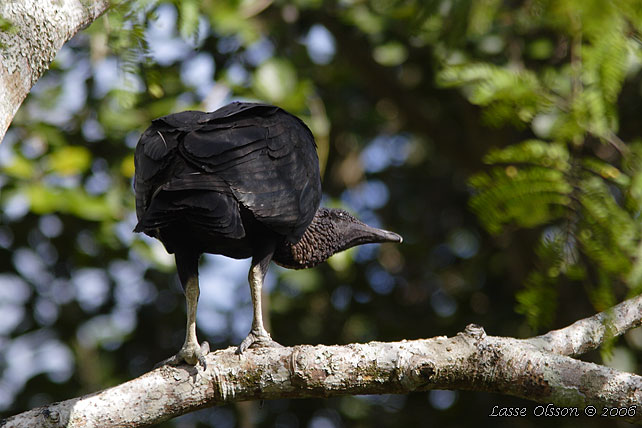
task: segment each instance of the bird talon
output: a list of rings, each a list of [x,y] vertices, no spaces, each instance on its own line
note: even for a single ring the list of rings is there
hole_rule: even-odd
[[[207,365],[205,357],[210,351],[210,347],[208,342],[205,341],[201,343],[200,351],[200,355],[198,357],[198,362],[203,366],[203,370],[207,370]]]
[[[247,337],[243,340],[237,349],[235,353],[239,355],[243,354],[247,349],[252,348],[279,347],[284,347],[277,342],[273,340],[267,332],[262,333],[256,332],[250,332]]]
[[[156,369],[166,365],[174,366],[178,364],[175,363],[175,357],[177,356],[173,356],[166,359],[156,363],[153,367],[153,369]]]
[[[200,363],[205,371],[207,368],[205,357],[210,351],[210,347],[208,342],[205,341],[201,343],[200,347],[194,348],[185,346],[176,354],[154,365],[155,369],[164,365],[175,366],[186,364],[194,366]]]

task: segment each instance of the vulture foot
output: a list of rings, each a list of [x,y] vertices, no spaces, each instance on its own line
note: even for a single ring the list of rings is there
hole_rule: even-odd
[[[165,365],[176,366],[185,363],[194,366],[198,363],[202,364],[204,371],[208,368],[204,357],[210,352],[210,348],[208,342],[203,341],[199,347],[197,343],[185,343],[178,353],[156,364],[155,368]]]
[[[279,343],[273,340],[269,334],[265,331],[258,331],[252,330],[248,335],[241,343],[237,349],[236,354],[241,354],[249,348],[266,347],[283,347]]]

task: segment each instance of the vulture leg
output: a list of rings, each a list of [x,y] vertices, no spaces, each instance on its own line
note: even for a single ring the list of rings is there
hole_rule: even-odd
[[[264,327],[262,309],[262,286],[270,262],[274,252],[274,245],[271,248],[253,257],[248,277],[253,305],[253,320],[251,329],[248,335],[239,346],[236,353],[241,354],[250,347],[278,347],[282,346],[272,339],[270,335]]]
[[[177,251],[175,255],[178,274],[186,296],[187,314],[186,337],[183,345],[177,354],[162,362],[158,365],[170,364],[168,365],[177,365],[185,362],[191,365],[195,365],[199,362],[206,368],[205,356],[210,350],[208,342],[204,342],[199,345],[196,334],[196,319],[197,305],[200,292],[198,277],[198,263],[199,255],[196,253],[185,253]]]

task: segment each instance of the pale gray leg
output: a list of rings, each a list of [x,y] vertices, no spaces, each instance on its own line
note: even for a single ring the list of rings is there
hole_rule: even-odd
[[[239,346],[236,352],[240,354],[250,347],[280,347],[281,345],[274,341],[264,326],[262,308],[262,287],[269,263],[273,254],[269,251],[269,254],[258,261],[256,257],[252,259],[252,266],[249,272],[248,278],[253,306],[253,318],[251,330],[248,335]]]
[[[199,345],[196,334],[196,316],[198,299],[200,294],[199,284],[197,278],[190,278],[187,282],[185,289],[186,302],[187,306],[187,316],[186,335],[184,343],[177,355],[190,365],[196,365],[198,361],[205,367],[204,357],[209,351],[209,345],[206,341]]]
[[[187,315],[186,334],[184,344],[177,354],[161,362],[156,366],[166,364],[173,365],[177,365],[183,362],[192,365],[196,365],[199,361],[206,369],[205,356],[210,350],[208,342],[204,342],[199,345],[196,334],[196,318],[197,306],[200,292],[197,269],[199,256],[187,258],[183,255],[176,254],[176,259],[179,276],[182,282],[186,299]]]

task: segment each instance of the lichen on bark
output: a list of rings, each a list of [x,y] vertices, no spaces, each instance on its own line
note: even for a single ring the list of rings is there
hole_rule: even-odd
[[[110,4],[109,0],[99,0],[92,2],[73,0],[12,0],[0,2],[0,16],[10,24],[8,29],[0,32],[0,105],[0,142],[19,107],[34,84],[48,68],[61,47],[79,31],[84,28],[106,11]]]

